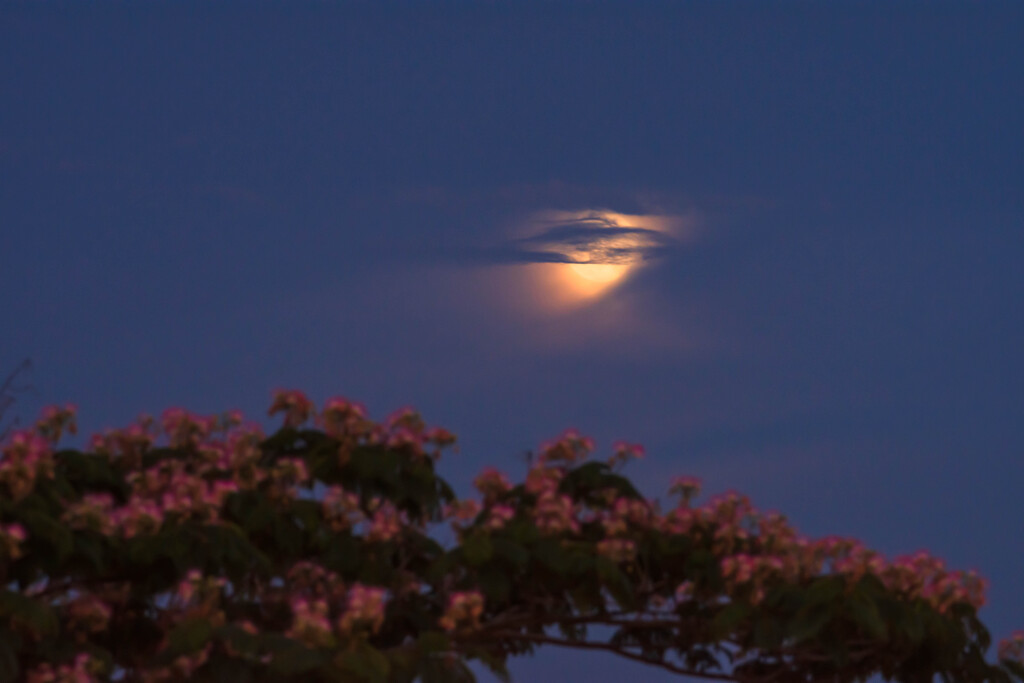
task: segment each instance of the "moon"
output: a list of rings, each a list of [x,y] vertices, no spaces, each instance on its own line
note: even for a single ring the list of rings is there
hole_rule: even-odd
[[[534,236],[526,239],[540,240],[541,248],[557,258],[557,262],[538,264],[534,270],[541,289],[545,307],[563,310],[593,303],[603,298],[643,268],[645,252],[663,241],[672,241],[680,220],[676,216],[626,214],[600,209],[577,211],[553,211],[535,215],[530,223]],[[569,229],[568,237],[558,237],[558,228]]]
[[[621,279],[628,273],[630,266],[621,264],[584,264],[572,263],[567,265],[574,275],[588,281],[603,285],[611,285]]]

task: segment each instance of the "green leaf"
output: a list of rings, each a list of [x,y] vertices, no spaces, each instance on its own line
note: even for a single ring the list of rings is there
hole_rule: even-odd
[[[714,618],[711,625],[712,632],[718,640],[732,633],[750,613],[751,609],[749,605],[737,602],[733,602],[728,605],[717,614]]]
[[[58,621],[52,608],[48,605],[37,601],[20,593],[11,591],[3,591],[0,595],[0,616],[5,616],[22,621],[30,627],[38,634],[46,636],[56,634],[58,627]]]
[[[529,552],[521,545],[509,539],[499,537],[492,540],[493,549],[496,556],[506,561],[520,571],[526,568],[529,562]]]
[[[471,566],[478,566],[489,560],[493,554],[493,547],[490,537],[485,534],[472,534],[466,538],[462,545],[462,553],[467,563]]]
[[[364,641],[359,641],[354,650],[344,653],[339,659],[338,665],[342,670],[351,672],[369,683],[386,683],[388,674],[390,670],[390,664],[387,658],[378,650]]]
[[[461,659],[450,661],[440,657],[432,657],[423,662],[420,669],[420,682],[425,683],[475,683],[476,678]]]
[[[859,592],[855,592],[848,604],[849,612],[855,623],[876,640],[885,640],[888,635],[888,630],[875,602]]]
[[[502,603],[508,599],[512,589],[512,581],[506,572],[500,569],[486,568],[480,574],[478,583],[485,596],[487,604]]]
[[[171,657],[193,653],[202,649],[210,639],[213,630],[209,620],[194,618],[184,621],[172,630],[168,635],[169,646],[168,651]]]
[[[632,609],[636,601],[631,581],[615,562],[603,557],[598,557],[595,561],[596,570],[603,584],[621,608],[626,609]]]
[[[103,542],[98,538],[92,535],[79,534],[74,537],[77,554],[83,556],[88,560],[92,567],[98,574],[102,574],[105,570],[105,562],[103,554]]]
[[[801,610],[790,624],[786,632],[787,640],[791,640],[794,644],[815,638],[831,618],[831,612],[826,608],[818,607],[810,609]]]
[[[806,591],[806,602],[818,605],[831,603],[842,594],[845,588],[845,579],[840,576],[830,576],[817,579],[811,587]]]
[[[33,510],[22,512],[21,518],[28,530],[31,537],[42,538],[51,544],[55,552],[58,562],[62,562],[73,552],[74,544],[72,533],[66,525],[62,524],[44,513]]]
[[[229,643],[234,650],[242,654],[248,655],[252,655],[256,654],[259,643],[259,637],[234,624],[228,624],[217,628],[214,632],[215,636]]]
[[[484,649],[469,651],[469,658],[481,661],[496,678],[502,683],[512,683],[512,679],[510,674],[507,669],[504,658],[489,651]]]
[[[571,565],[571,559],[558,540],[552,539],[544,539],[535,546],[533,553],[535,558],[541,563],[556,573],[563,574],[568,571]]]
[[[425,653],[440,652],[447,651],[450,646],[450,639],[447,634],[439,631],[426,631],[421,633],[417,641],[419,649]]]
[[[1024,664],[1011,660],[1001,660],[1003,667],[1019,679],[1019,680],[1024,681]]]
[[[783,642],[783,632],[779,621],[775,618],[766,616],[757,620],[754,627],[753,640],[755,647],[765,650],[773,650],[779,647]]]
[[[314,670],[329,664],[330,658],[328,654],[323,651],[309,648],[294,643],[290,646],[280,649],[274,652],[270,667],[275,673],[289,676],[301,674]]]
[[[0,632],[0,683],[13,683],[19,679],[20,669],[17,653],[9,638],[9,634],[6,631]]]

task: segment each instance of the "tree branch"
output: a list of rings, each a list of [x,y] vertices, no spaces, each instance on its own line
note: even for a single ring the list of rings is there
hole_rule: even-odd
[[[666,669],[671,672],[709,680],[726,681],[736,682],[740,680],[729,674],[715,674],[697,671],[678,666],[664,660],[656,661],[639,654],[627,651],[609,643],[586,641],[576,641],[559,638],[542,634],[498,631],[486,633],[488,638],[525,641],[542,644],[547,644],[579,649],[600,650],[614,653],[625,658]],[[463,640],[471,641],[476,639],[473,634],[468,634]]]

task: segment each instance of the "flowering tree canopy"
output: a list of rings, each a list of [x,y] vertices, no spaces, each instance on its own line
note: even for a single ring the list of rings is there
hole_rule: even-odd
[[[74,408],[49,408],[32,430],[14,431],[3,444],[0,467],[0,681],[468,681],[474,680],[466,662],[478,660],[504,678],[507,659],[545,645],[602,650],[696,678],[742,682],[863,681],[874,675],[901,681],[1024,681],[1024,632],[1000,643],[997,663],[988,662],[989,634],[975,614],[984,601],[984,581],[972,572],[952,571],[925,552],[889,561],[850,538],[803,538],[778,514],[760,514],[743,495],[728,493],[697,505],[698,481],[686,477],[674,481],[668,510],[640,495],[620,471],[625,461],[643,454],[639,447],[619,443],[610,459],[587,461],[592,442],[572,431],[539,450],[521,484],[490,468],[474,480],[480,496],[462,501],[435,472],[436,459],[455,438],[406,409],[376,424],[359,404],[330,399],[317,414],[304,394],[278,391],[270,413],[284,413],[284,426],[270,437],[235,413],[209,418],[177,409],[92,438],[88,452],[57,449],[62,432],[74,430]],[[441,543],[440,524],[454,528],[453,541]]]

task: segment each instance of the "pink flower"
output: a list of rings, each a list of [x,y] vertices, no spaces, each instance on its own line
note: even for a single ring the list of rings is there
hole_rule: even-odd
[[[701,481],[699,478],[690,476],[678,476],[672,478],[669,493],[679,494],[684,504],[688,504],[692,500],[701,492]]]
[[[66,613],[69,624],[72,628],[91,633],[100,632],[106,629],[112,614],[111,608],[103,601],[92,595],[86,594],[78,597],[68,604]]]
[[[105,492],[98,494],[86,494],[79,502],[69,505],[62,516],[62,520],[74,529],[87,529],[98,532],[104,535],[110,535],[114,532],[116,527],[114,518],[112,514],[114,502],[113,497]]]
[[[645,455],[645,450],[643,446],[639,444],[632,444],[620,441],[613,444],[613,454],[608,461],[609,465],[616,466],[634,459],[642,459]]]
[[[637,550],[635,542],[629,539],[614,538],[601,541],[597,544],[596,549],[598,554],[611,560],[619,563],[632,561],[635,558]]]
[[[422,437],[425,442],[432,443],[441,448],[449,446],[456,442],[456,436],[451,432],[443,428],[436,427],[426,429]]]
[[[30,494],[38,477],[53,478],[53,461],[50,443],[40,435],[24,430],[13,432],[4,446],[0,458],[0,482],[6,484],[10,496],[17,501]]]
[[[325,600],[316,600],[311,603],[303,598],[293,598],[291,605],[293,616],[293,623],[286,635],[303,643],[310,647],[328,647],[334,642],[328,615],[328,606]]]
[[[403,527],[401,514],[389,500],[375,510],[371,520],[367,540],[379,542],[387,542],[396,538],[401,534]]]
[[[338,627],[341,632],[350,633],[357,627],[361,625],[369,626],[372,632],[377,633],[383,624],[385,615],[386,593],[384,589],[369,587],[356,583],[349,589],[347,608],[339,620]]]
[[[417,456],[425,454],[422,447],[423,438],[421,433],[413,430],[405,426],[400,425],[393,429],[386,437],[385,444],[389,449],[394,449],[398,450],[405,449],[407,452]]]
[[[558,462],[570,465],[578,461],[585,459],[594,448],[594,443],[592,439],[582,436],[576,429],[568,429],[556,440],[542,445],[539,459],[540,463]]]
[[[686,581],[678,585],[675,591],[674,595],[676,603],[681,603],[686,602],[692,599],[694,594],[694,584],[690,581]]]
[[[64,664],[59,666],[55,669],[53,665],[46,663],[40,665],[28,672],[25,679],[27,683],[93,683],[98,680],[93,674],[101,670],[102,665],[90,655],[86,653],[79,653],[71,665]]]
[[[494,501],[512,488],[511,484],[505,474],[492,467],[487,467],[473,481],[474,485],[487,501]]]
[[[516,510],[512,507],[507,505],[494,505],[489,511],[484,526],[487,529],[493,531],[499,530],[504,527],[507,523],[514,518]]]
[[[1001,660],[1015,661],[1020,663],[1024,663],[1024,631],[1015,631],[1011,636],[1001,641],[998,646],[998,658]]]
[[[274,395],[274,400],[267,415],[273,415],[279,412],[285,412],[285,427],[297,427],[306,422],[314,412],[313,404],[302,391],[295,390],[275,390]]]
[[[169,408],[161,415],[161,424],[172,448],[196,447],[201,440],[209,436],[216,425],[216,418],[199,416],[188,412],[181,408]]]
[[[386,417],[384,421],[384,427],[389,431],[395,431],[400,429],[404,429],[416,434],[420,434],[424,429],[425,425],[419,413],[413,408],[406,406],[396,410]]]
[[[340,397],[334,397],[327,400],[320,416],[320,422],[325,432],[334,437],[339,439],[349,436],[357,436],[363,434],[369,426],[366,409],[363,405]]]
[[[541,533],[552,534],[557,534],[565,532],[579,532],[580,526],[576,516],[578,511],[572,498],[566,495],[557,495],[552,492],[545,492],[538,496],[536,507],[534,511],[534,522]]]
[[[112,517],[115,525],[127,539],[142,534],[153,534],[159,531],[163,522],[163,509],[154,501],[137,495],[128,500],[128,504],[114,512]]]
[[[468,591],[466,592],[456,592],[449,597],[447,608],[444,614],[439,621],[439,625],[447,631],[453,631],[460,628],[465,629],[472,629],[478,627],[483,613],[485,604],[483,595],[477,591]]]
[[[318,597],[336,597],[344,588],[341,578],[335,573],[312,561],[299,561],[290,568],[287,574],[286,583],[293,592]]]
[[[72,404],[66,404],[63,408],[56,406],[47,406],[42,412],[42,416],[37,422],[35,427],[38,434],[53,443],[57,443],[65,430],[73,435],[77,433],[76,417],[78,408]]]
[[[8,557],[15,560],[23,554],[20,548],[21,543],[27,539],[27,533],[23,526],[17,523],[11,523],[9,524],[0,524],[0,555]]]
[[[536,495],[540,495],[546,492],[551,493],[555,493],[564,475],[562,469],[551,467],[546,467],[542,465],[536,465],[529,470],[524,486],[527,492]]]
[[[480,502],[470,499],[460,501],[456,501],[445,506],[443,512],[444,518],[450,520],[452,528],[459,534],[473,522],[481,512],[482,507]]]
[[[354,493],[345,492],[340,486],[330,486],[324,496],[322,506],[324,517],[331,529],[337,532],[349,529],[362,520],[364,515],[361,510],[359,496]]]

